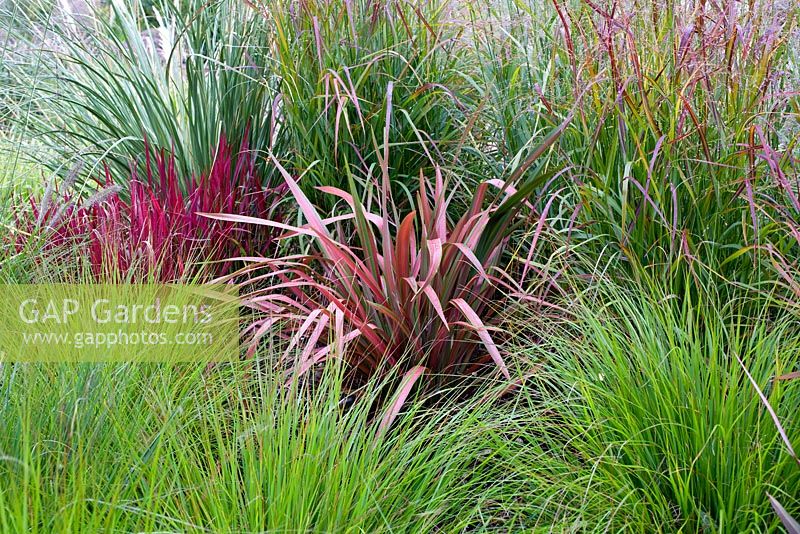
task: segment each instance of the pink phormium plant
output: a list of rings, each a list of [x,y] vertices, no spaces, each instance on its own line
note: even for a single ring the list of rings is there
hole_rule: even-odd
[[[501,267],[511,234],[520,225],[538,221],[531,249],[535,249],[546,214],[529,213],[528,217],[520,217],[541,173],[532,173],[532,179],[521,176],[557,140],[570,118],[551,132],[507,181],[479,184],[467,209],[457,218],[450,217],[451,196],[438,166],[431,180],[421,173],[413,211],[401,219],[390,190],[389,137],[393,86],[389,82],[380,174],[377,211],[371,211],[358,197],[356,185],[351,181],[349,193],[333,187],[317,188],[349,206],[347,214],[323,218],[292,176],[275,157],[271,158],[293,196],[307,224],[298,227],[273,220],[233,215],[205,214],[215,220],[264,226],[311,238],[310,252],[274,257],[249,257],[250,265],[227,277],[247,275],[249,279],[242,285],[245,305],[263,314],[250,327],[252,353],[262,337],[280,325],[279,335],[287,338],[286,362],[291,378],[301,377],[327,358],[343,359],[351,383],[359,386],[375,376],[403,376],[402,384],[380,427],[389,427],[413,387],[424,376],[448,377],[488,371],[511,381],[511,372],[494,338],[507,308],[530,297],[522,290],[521,281]],[[499,187],[499,195],[489,195],[491,185]]]
[[[506,306],[503,290],[510,289],[498,265],[508,236],[504,231],[491,238],[491,211],[482,207],[489,184],[480,185],[470,209],[458,220],[450,223],[447,213],[449,201],[441,174],[437,171],[433,182],[421,177],[416,209],[400,221],[392,220],[388,186],[384,186],[379,213],[368,212],[355,196],[330,186],[319,189],[344,201],[351,207],[347,215],[323,219],[291,176],[275,161],[308,223],[301,227],[240,216],[208,215],[213,219],[282,229],[313,238],[313,250],[306,254],[257,259],[241,272],[255,273],[245,294],[245,304],[265,314],[251,328],[253,335],[251,347],[254,351],[261,336],[280,323],[288,343],[286,355],[299,354],[290,366],[297,377],[331,356],[345,359],[354,383],[364,383],[369,377],[392,370],[416,379],[425,373],[462,376],[492,366],[508,379],[511,375],[491,333]],[[356,229],[353,238],[338,223],[348,219]]]
[[[204,273],[219,275],[230,271],[233,262],[229,258],[241,255],[242,250],[269,249],[274,241],[272,232],[199,216],[199,212],[225,213],[276,219],[277,191],[264,187],[254,165],[254,157],[244,148],[235,156],[224,137],[220,140],[213,166],[207,174],[184,181],[177,174],[173,158],[164,152],[153,154],[147,149],[143,177],[136,167],[132,168],[127,190],[122,190],[106,169],[103,186],[91,198],[84,199],[70,188],[69,179],[61,193],[50,187],[41,200],[31,199],[31,210],[17,214],[17,227],[21,236],[41,236],[43,254],[80,246],[80,255],[86,257],[93,276],[99,279],[125,278],[131,280],[152,279],[160,281],[176,281]],[[29,237],[17,239],[17,248],[25,247]]]

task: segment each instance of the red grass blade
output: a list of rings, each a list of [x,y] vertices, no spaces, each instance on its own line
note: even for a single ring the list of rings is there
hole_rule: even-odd
[[[775,380],[783,381],[784,380],[789,380],[800,379],[800,371],[797,371],[793,372],[782,375],[775,377]]]

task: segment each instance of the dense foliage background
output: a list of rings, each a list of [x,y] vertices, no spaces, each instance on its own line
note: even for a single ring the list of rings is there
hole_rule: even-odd
[[[2,531],[204,531],[443,532],[472,531],[799,532],[800,506],[800,334],[800,37],[797,4],[775,0],[511,0],[468,2],[440,0],[61,0],[57,2],[0,0],[0,280],[6,283],[221,282],[239,285],[243,305],[241,362],[222,365],[0,363],[0,523]]]

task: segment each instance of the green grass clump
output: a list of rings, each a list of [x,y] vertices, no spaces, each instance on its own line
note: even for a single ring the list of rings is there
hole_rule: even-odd
[[[5,532],[168,531],[195,532],[428,532],[446,525],[449,532],[479,521],[477,506],[485,497],[477,491],[492,488],[482,477],[480,452],[469,443],[477,412],[431,411],[410,401],[389,432],[379,433],[370,421],[376,406],[374,392],[343,402],[340,374],[330,365],[317,385],[284,387],[284,379],[249,364],[171,367],[166,365],[24,365],[3,363],[0,374],[0,529]]]
[[[179,174],[188,178],[210,170],[221,134],[238,147],[246,137],[251,150],[267,153],[273,146],[276,126],[273,111],[275,79],[271,72],[268,49],[250,45],[253,34],[267,31],[260,16],[242,1],[157,2],[159,17],[155,22],[133,3],[112,1],[109,15],[99,10],[89,24],[52,24],[43,46],[40,42],[51,21],[34,17],[22,22],[14,37],[27,40],[37,56],[28,58],[35,68],[20,61],[10,65],[20,92],[30,92],[18,125],[29,135],[38,136],[65,160],[79,154],[85,159],[102,161],[122,176],[129,172],[131,161],[143,163],[145,144],[174,153]]]
[[[484,94],[483,120],[491,127],[477,133],[489,149],[482,152],[498,174],[506,175],[531,148],[530,140],[543,137],[553,125],[569,121],[547,163],[559,173],[538,197],[543,208],[549,197],[558,197],[551,210],[555,226],[570,228],[571,238],[588,242],[599,256],[611,247],[621,259],[614,269],[624,277],[652,277],[682,296],[687,282],[716,285],[718,293],[742,286],[768,286],[796,266],[800,243],[790,235],[800,216],[796,164],[798,92],[788,72],[793,58],[787,41],[796,25],[797,7],[787,6],[782,12],[757,1],[748,8],[704,3],[702,7],[658,2],[639,5],[568,1],[546,6],[533,2],[500,3],[473,8],[477,85]]]
[[[709,298],[678,306],[671,297],[647,298],[645,292],[601,288],[588,293],[573,322],[546,328],[538,348],[521,347],[523,354],[542,363],[540,386],[529,391],[505,429],[498,430],[495,447],[504,455],[503,470],[515,470],[514,483],[527,502],[517,509],[520,525],[555,525],[589,531],[678,532],[777,532],[779,523],[766,494],[774,495],[792,515],[800,513],[800,466],[793,460],[769,413],[746,374],[745,367],[768,399],[792,443],[800,442],[800,383],[774,379],[800,368],[800,333],[795,319],[746,318],[738,314],[741,302],[719,307]]]
[[[365,187],[380,173],[378,153],[386,124],[387,88],[392,84],[394,113],[389,126],[393,188],[398,195],[415,191],[420,170],[444,164],[462,134],[461,124],[464,119],[463,91],[466,87],[459,70],[463,49],[457,41],[458,28],[446,23],[448,4],[437,0],[416,3],[403,0],[383,3],[361,0],[312,1],[306,2],[266,2],[260,5],[274,28],[275,58],[281,80],[280,92],[285,140],[289,149],[289,167],[304,175],[303,188],[316,201],[328,205],[327,198],[314,191],[314,186],[333,186],[347,190],[347,176],[351,174]]]

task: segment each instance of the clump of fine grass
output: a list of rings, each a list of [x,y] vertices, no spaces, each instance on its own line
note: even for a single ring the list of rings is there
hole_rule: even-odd
[[[459,70],[464,50],[457,41],[458,28],[448,25],[445,18],[448,2],[436,0],[413,2],[404,0],[381,3],[364,0],[311,1],[305,2],[259,2],[258,6],[273,29],[277,72],[280,76],[281,109],[289,169],[298,174],[304,173],[303,190],[316,202],[329,207],[329,199],[314,190],[314,186],[331,186],[347,189],[347,176],[352,175],[366,188],[379,165],[378,142],[382,137],[387,86],[394,84],[394,110],[388,143],[392,146],[392,187],[398,198],[415,190],[419,171],[437,165],[444,166],[449,159],[447,155],[462,136],[461,127],[466,109],[462,102],[468,89]]]
[[[331,365],[317,385],[284,387],[282,379],[246,363],[207,368],[203,366],[58,364],[54,365],[17,365],[4,362],[0,368],[0,482],[0,529],[11,532],[113,530],[138,531],[224,531],[419,532],[440,528],[456,531],[481,520],[475,514],[484,487],[491,494],[491,485],[481,477],[479,451],[470,445],[475,412],[429,412],[416,403],[406,403],[404,416],[397,419],[389,432],[379,433],[372,421],[372,395],[368,390],[350,405],[342,403],[341,376]]]
[[[86,160],[96,159],[120,173],[126,173],[131,160],[143,161],[145,145],[174,152],[178,173],[186,178],[209,171],[214,161],[214,149],[223,131],[235,147],[247,139],[251,150],[258,153],[273,149],[276,131],[274,111],[275,85],[267,48],[252,45],[252,34],[267,32],[259,16],[246,3],[228,0],[175,2],[157,0],[149,17],[139,3],[112,1],[109,14],[98,12],[79,20],[68,19],[57,24],[47,16],[20,16],[19,28],[9,28],[16,39],[38,53],[9,61],[16,91],[27,95],[17,123],[28,135],[40,137],[53,151],[67,159],[78,153]]]
[[[542,363],[539,387],[529,390],[503,429],[497,431],[495,447],[505,459],[503,469],[515,471],[509,484],[526,497],[526,505],[514,507],[519,525],[558,525],[565,528],[643,532],[708,530],[717,532],[778,531],[779,520],[771,508],[767,494],[775,495],[791,515],[800,512],[800,470],[747,374],[751,375],[780,419],[790,444],[800,441],[800,384],[775,378],[800,369],[800,333],[793,318],[747,317],[738,314],[739,302],[724,306],[707,297],[678,305],[673,297],[652,298],[640,287],[629,291],[601,286],[588,290],[573,322],[546,328],[539,347],[520,346],[521,353]]]
[[[796,27],[797,8],[774,9],[768,2],[710,4],[566,1],[544,6],[525,1],[473,9],[475,51],[484,94],[488,146],[497,148],[492,158],[496,169],[512,168],[527,149],[526,139],[544,135],[546,125],[572,119],[550,155],[549,165],[562,170],[549,188],[561,192],[562,203],[576,209],[554,223],[569,228],[573,239],[590,241],[597,255],[611,245],[621,260],[614,268],[625,276],[653,276],[682,296],[686,281],[696,284],[716,283],[720,292],[744,285],[760,285],[766,290],[792,268],[800,250],[789,229],[798,227],[796,129],[791,128],[798,109],[798,89],[792,79],[792,54],[786,45]]]

